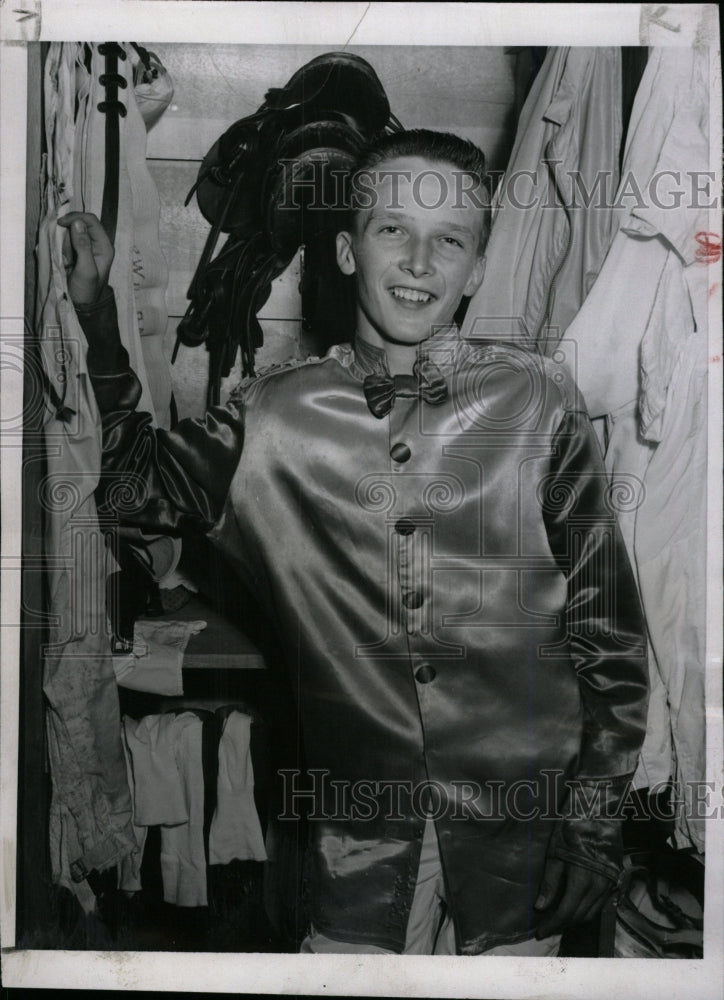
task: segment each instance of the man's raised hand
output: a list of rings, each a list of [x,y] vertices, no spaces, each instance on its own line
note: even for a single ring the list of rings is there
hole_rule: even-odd
[[[97,301],[106,286],[114,256],[114,248],[98,218],[92,213],[71,212],[58,220],[58,224],[69,231],[72,254],[72,260],[69,264],[67,277],[70,296],[74,305],[90,305]]]

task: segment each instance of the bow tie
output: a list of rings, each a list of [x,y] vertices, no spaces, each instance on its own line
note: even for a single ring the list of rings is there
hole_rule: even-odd
[[[363,388],[369,409],[376,418],[382,418],[390,412],[396,397],[409,398],[419,397],[431,405],[441,405],[448,397],[448,387],[440,369],[428,357],[416,359],[412,375],[369,375],[364,379]]]

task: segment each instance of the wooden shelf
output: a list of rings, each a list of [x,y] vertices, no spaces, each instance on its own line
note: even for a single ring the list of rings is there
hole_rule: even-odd
[[[168,620],[177,621],[205,620],[208,626],[196,635],[191,636],[184,655],[183,670],[256,669],[265,669],[266,665],[262,655],[244,633],[216,611],[200,595],[194,595],[182,608],[158,618],[146,619],[152,622]]]

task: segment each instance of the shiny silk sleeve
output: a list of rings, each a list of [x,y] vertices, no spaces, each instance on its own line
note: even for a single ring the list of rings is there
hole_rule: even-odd
[[[115,300],[111,289],[107,289],[94,306],[77,308],[78,317],[88,342],[87,363],[102,421],[103,447],[101,476],[96,495],[99,511],[116,514],[121,523],[147,531],[178,535],[189,530],[209,531],[220,517],[231,480],[239,462],[243,443],[243,425],[238,411],[230,407],[215,407],[202,418],[182,420],[172,432],[153,428],[149,413],[135,411],[142,391],[119,337]]]
[[[615,880],[619,874],[622,858],[620,810],[630,786],[645,733],[648,696],[648,675],[644,621],[634,576],[615,516],[615,505],[593,428],[585,411],[566,411],[553,445],[551,474],[544,491],[543,511],[551,548],[567,580],[567,626],[569,655],[577,675],[583,707],[583,727],[577,775],[570,784],[567,804],[552,841],[552,853],[562,860],[588,867]]]

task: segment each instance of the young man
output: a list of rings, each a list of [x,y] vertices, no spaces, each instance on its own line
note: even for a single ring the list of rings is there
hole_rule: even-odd
[[[168,433],[151,429],[148,416],[134,412],[140,389],[118,338],[111,291],[104,287],[113,253],[95,218],[67,216],[77,257],[69,285],[89,342],[88,362],[104,424],[104,493],[116,477],[134,476],[140,492],[137,508],[122,519],[150,531],[208,531],[277,621],[298,699],[308,768],[313,777],[309,884],[311,928],[302,950],[551,954],[563,927],[592,918],[608,897],[621,868],[620,823],[615,814],[644,735],[647,688],[642,621],[632,574],[610,509],[595,437],[574,385],[552,362],[508,344],[462,342],[452,320],[458,305],[481,282],[487,228],[481,151],[454,136],[418,131],[386,137],[359,164],[352,221],[338,237],[338,264],[356,282],[358,301],[355,343],[332,348],[327,356],[259,377],[244,389],[240,407],[219,408]]]

